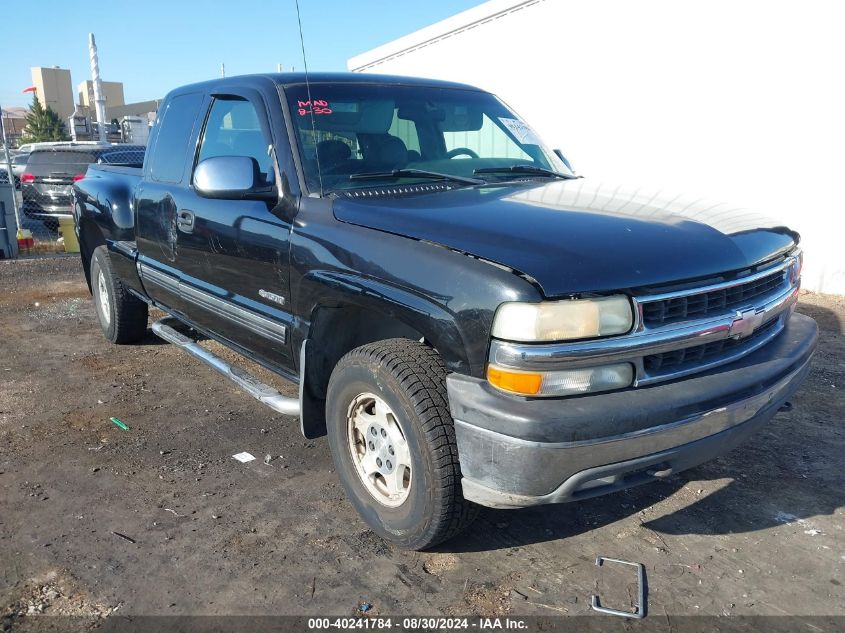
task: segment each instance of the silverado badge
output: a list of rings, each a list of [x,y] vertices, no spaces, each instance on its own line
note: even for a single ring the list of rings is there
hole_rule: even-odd
[[[263,289],[259,289],[258,294],[263,298],[274,302],[280,305],[285,305],[285,299],[283,296],[267,291]]]

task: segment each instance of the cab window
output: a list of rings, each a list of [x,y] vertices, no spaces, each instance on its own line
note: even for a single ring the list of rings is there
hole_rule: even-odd
[[[270,139],[261,126],[259,117],[254,105],[250,101],[237,97],[216,97],[213,102],[202,137],[198,158],[198,162],[214,157],[225,156],[243,156],[255,159],[263,184],[271,184],[274,179],[274,173]]]

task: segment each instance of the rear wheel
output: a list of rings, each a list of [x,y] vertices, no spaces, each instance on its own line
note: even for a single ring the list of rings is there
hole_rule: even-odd
[[[446,372],[438,353],[420,343],[403,339],[391,339],[356,348],[342,358],[333,371],[328,388],[327,403],[328,437],[335,465],[348,496],[365,522],[382,537],[404,548],[417,550],[431,547],[456,535],[469,525],[477,513],[477,507],[463,498],[453,422],[449,412],[445,383]]]
[[[148,305],[127,291],[123,283],[114,273],[106,246],[100,246],[94,249],[91,261],[90,275],[93,298],[99,322],[106,338],[113,343],[122,344],[135,342],[144,336],[147,327],[148,315]]]

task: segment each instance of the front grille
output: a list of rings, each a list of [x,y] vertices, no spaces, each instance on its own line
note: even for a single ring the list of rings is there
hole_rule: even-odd
[[[797,250],[767,269],[753,271],[749,275],[719,282],[713,278],[698,282],[685,282],[662,288],[644,288],[632,297],[638,319],[637,327],[627,335],[576,341],[538,344],[493,340],[489,354],[491,362],[517,370],[537,372],[605,364],[630,363],[635,371],[633,386],[643,387],[696,374],[738,362],[784,336],[797,300],[800,284],[801,252]]]
[[[644,367],[649,374],[654,374],[670,369],[674,372],[682,371],[687,368],[705,364],[720,357],[739,353],[752,346],[779,326],[781,318],[774,318],[760,327],[747,337],[740,339],[729,338],[701,345],[645,356],[643,359]]]
[[[642,303],[643,324],[647,327],[654,327],[670,323],[705,317],[712,314],[719,313],[731,308],[739,307],[756,298],[767,294],[785,285],[787,271],[781,270],[748,282],[708,292]]]

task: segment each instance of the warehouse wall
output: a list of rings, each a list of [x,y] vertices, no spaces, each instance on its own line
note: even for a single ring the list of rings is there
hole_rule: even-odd
[[[538,130],[550,145],[563,149],[579,173],[596,180],[687,195],[764,211],[803,233],[806,258],[804,284],[808,289],[845,295],[845,208],[839,184],[845,176],[845,103],[841,66],[845,53],[845,39],[841,35],[845,4],[816,0],[802,2],[714,0],[703,4],[685,0],[592,0],[495,0],[349,60],[350,70],[434,77],[471,83],[497,93]]]

